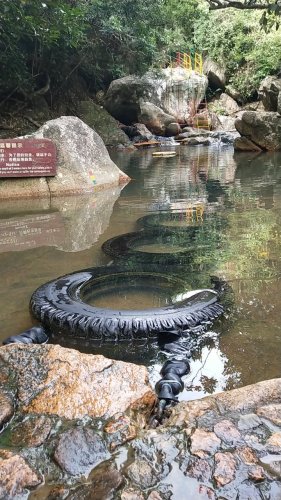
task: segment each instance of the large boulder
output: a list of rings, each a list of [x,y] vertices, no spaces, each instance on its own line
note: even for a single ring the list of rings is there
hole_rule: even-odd
[[[58,167],[56,177],[0,179],[0,199],[25,198],[34,198],[89,193],[128,182],[129,178],[112,161],[101,137],[92,129],[77,117],[63,116],[56,119],[48,121],[31,136],[37,139],[42,138],[52,139],[57,148],[57,163]]]
[[[49,191],[51,195],[71,194],[90,192],[102,188],[114,186],[128,181],[128,177],[114,164],[110,157],[103,141],[97,133],[77,117],[64,116],[46,123],[33,135],[36,138],[47,138],[52,140],[56,144],[57,150],[58,171],[56,176],[47,179]]]
[[[242,137],[244,136],[262,149],[267,150],[281,150],[281,117],[278,113],[272,112],[262,112],[246,111],[235,121],[235,127]],[[234,143],[235,148],[238,143]]]
[[[240,108],[236,101],[226,93],[222,93],[220,96],[212,101],[209,106],[209,109],[215,112],[219,112],[220,114],[227,115],[234,115],[241,110],[240,109]]]
[[[104,107],[99,105],[88,99],[89,100],[80,101],[77,105],[77,114],[80,119],[99,134],[107,147],[116,146],[121,144],[127,147],[131,147],[131,143],[128,137],[119,126],[118,122],[108,113]]]
[[[277,78],[276,76],[267,76],[261,83],[259,89],[259,95],[263,103],[265,111],[277,111],[278,105],[278,97],[281,92],[281,78]]]
[[[154,406],[156,397],[149,383],[147,369],[143,366],[139,366],[125,362],[112,360],[100,355],[83,354],[73,349],[67,349],[57,345],[35,345],[11,344],[0,348],[0,359],[1,373],[12,372],[14,399],[14,403],[18,410],[24,413],[56,415],[62,418],[71,419],[80,419],[87,417],[109,419],[115,415],[125,412],[135,416],[136,421],[140,424],[144,424],[146,417]]]
[[[168,126],[175,121],[174,117],[166,113],[160,108],[150,102],[140,102],[140,110],[138,116],[138,121],[145,125],[153,134],[160,135],[165,135]]]
[[[214,90],[220,89],[224,90],[226,83],[226,72],[225,68],[214,61],[208,58],[206,58],[203,65],[203,70],[205,74],[206,74],[208,78],[209,86]]]
[[[148,102],[160,108],[165,112],[173,116],[173,120],[186,122],[191,110],[198,105],[204,96],[207,86],[207,78],[194,72],[191,72],[183,68],[166,68],[155,72],[148,72],[141,77],[134,75],[121,78],[112,82],[107,92],[105,102],[105,107],[115,118],[123,123],[128,124],[138,121],[138,117],[141,111],[140,106],[140,102]]]

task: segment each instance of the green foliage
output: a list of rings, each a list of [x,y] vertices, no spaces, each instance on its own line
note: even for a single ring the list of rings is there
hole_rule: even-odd
[[[117,0],[57,0],[3,0],[0,4],[0,60],[3,70],[0,77],[0,91],[8,91],[17,87],[27,92],[35,88],[37,75],[44,72],[50,75],[53,88],[59,85],[76,66],[95,89],[102,88],[115,78],[134,72],[142,72],[152,65],[164,64],[166,55],[177,50],[186,50],[187,39],[192,40],[193,25],[196,14],[197,0],[180,1],[170,0]]]
[[[85,35],[85,30],[80,28],[80,22],[84,15],[82,7],[73,6],[69,2],[61,0],[46,0],[42,1],[32,0],[15,0],[11,1],[4,0],[0,5],[0,58],[2,70],[0,77],[0,87],[1,91],[19,86],[23,90],[28,90],[34,86],[36,75],[49,69],[52,63],[52,57],[56,57],[56,52],[70,50],[77,47],[83,42]]]
[[[209,13],[202,0],[106,0],[1,0],[0,5],[0,93],[9,93],[17,89],[23,93],[30,93],[40,86],[40,76],[49,75],[51,83],[51,88],[54,93],[63,86],[73,72],[78,71],[83,75],[93,91],[106,88],[112,79],[131,73],[142,73],[150,67],[161,67],[175,51],[190,52],[197,50],[226,66],[230,82],[246,98],[250,97],[263,77],[278,70],[281,58],[281,43],[280,30],[266,33],[260,29],[260,12],[225,10],[221,12]],[[271,21],[267,14],[267,28]]]
[[[261,80],[269,74],[274,74],[280,68],[281,54],[281,29],[273,30],[268,33],[261,29],[260,24],[260,14],[256,12],[235,11],[234,8],[226,11],[206,12],[198,21],[195,26],[195,43],[198,51],[201,51],[226,68],[227,76],[231,85],[239,92],[245,100],[252,97],[257,89]]]

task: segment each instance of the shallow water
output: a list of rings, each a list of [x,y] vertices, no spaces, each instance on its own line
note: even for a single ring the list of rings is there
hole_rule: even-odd
[[[135,221],[148,213],[172,212],[181,213],[181,219],[167,222],[169,228],[176,226],[179,230],[172,243],[176,250],[184,245],[189,246],[193,258],[169,261],[156,254],[153,266],[162,271],[174,273],[186,281],[186,290],[211,286],[209,275],[216,275],[228,281],[233,290],[232,301],[228,317],[216,323],[192,358],[190,375],[185,378],[185,390],[179,399],[189,399],[267,379],[281,376],[281,284],[280,280],[281,230],[281,155],[276,153],[244,153],[234,154],[232,148],[176,147],[177,156],[172,158],[152,158],[153,149],[129,153],[113,153],[113,159],[133,180],[119,193],[119,189],[77,198],[6,203],[0,203],[0,270],[2,279],[1,296],[1,339],[30,327],[32,323],[28,309],[31,292],[45,282],[67,273],[89,267],[109,264],[113,258],[104,255],[100,246],[108,239],[121,234],[142,229]],[[123,284],[113,290],[105,288],[97,300],[97,292],[86,300],[113,308],[142,308],[163,306],[174,300],[169,291],[142,283],[140,287]],[[149,367],[152,383],[159,378],[159,371],[164,359],[162,342],[156,341],[133,343],[128,350],[127,345],[74,346],[88,352],[98,352],[127,360],[145,364]],[[182,232],[186,228],[197,227],[196,235],[187,241]],[[141,249],[146,255],[145,267],[151,264],[147,244]],[[157,254],[160,249],[150,243]]]

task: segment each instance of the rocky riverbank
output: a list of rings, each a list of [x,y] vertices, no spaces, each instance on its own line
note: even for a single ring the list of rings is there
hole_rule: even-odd
[[[116,498],[123,500],[214,499],[279,499],[281,494],[281,379],[272,380],[194,401],[181,403],[171,409],[162,426],[151,430],[147,425],[156,400],[155,394],[149,384],[147,371],[144,367],[86,354],[52,345],[40,346],[9,345],[0,348],[1,379],[0,384],[0,421],[2,426],[0,460],[0,499],[27,498],[29,490],[31,499],[94,499],[101,500]]]

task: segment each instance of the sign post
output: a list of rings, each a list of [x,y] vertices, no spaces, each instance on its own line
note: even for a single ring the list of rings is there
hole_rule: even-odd
[[[0,139],[0,178],[56,176],[57,170],[56,146],[50,139],[27,139],[15,138],[13,139]]]

